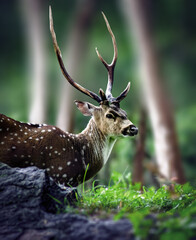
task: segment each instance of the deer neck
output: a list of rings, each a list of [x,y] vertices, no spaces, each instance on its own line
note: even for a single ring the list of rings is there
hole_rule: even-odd
[[[100,162],[102,166],[106,163],[109,157],[113,147],[116,141],[116,139],[111,137],[107,135],[102,133],[102,132],[97,125],[93,118],[91,118],[87,126],[79,135],[85,137],[91,147],[92,154],[96,157],[91,161],[98,161]]]

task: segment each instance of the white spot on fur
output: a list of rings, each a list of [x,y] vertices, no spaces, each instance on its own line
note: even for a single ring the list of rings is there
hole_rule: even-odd
[[[84,168],[86,171],[86,166],[87,168],[85,161],[84,157],[83,159],[82,157],[83,166],[84,164]]]
[[[71,163],[70,160],[69,162],[67,162],[68,167]]]
[[[67,174],[63,174],[63,176],[61,177],[66,178],[67,176]]]
[[[60,172],[63,168],[61,166],[57,168],[60,170]]]

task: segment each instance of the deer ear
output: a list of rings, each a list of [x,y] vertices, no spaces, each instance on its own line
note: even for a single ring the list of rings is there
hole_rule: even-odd
[[[84,116],[92,116],[94,111],[96,107],[93,105],[87,102],[77,101],[75,101],[75,103],[77,107],[81,112]]]

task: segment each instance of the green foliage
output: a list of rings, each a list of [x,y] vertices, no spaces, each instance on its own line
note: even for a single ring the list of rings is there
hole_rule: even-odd
[[[123,177],[120,173],[115,172],[112,175],[109,187],[101,186],[95,186],[94,182],[92,188],[83,193],[83,196],[78,203],[77,212],[92,216],[101,217],[106,217],[113,216],[114,220],[118,220],[125,217],[129,219],[133,225],[135,234],[142,239],[145,239],[148,234],[159,235],[164,240],[171,239],[172,237],[176,239],[189,239],[193,236],[196,229],[196,190],[188,183],[184,185],[174,185],[171,191],[167,186],[163,186],[158,189],[152,187],[148,188],[144,187],[141,192],[141,185],[137,184],[133,185],[131,182],[131,175],[130,173]]]

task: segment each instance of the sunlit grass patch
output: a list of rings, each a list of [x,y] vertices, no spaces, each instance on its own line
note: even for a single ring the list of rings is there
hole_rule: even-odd
[[[113,173],[109,186],[97,186],[93,183],[92,188],[83,192],[82,197],[78,202],[76,211],[86,215],[101,218],[111,218],[115,220],[118,220],[122,218],[129,218],[134,228],[134,233],[142,239],[144,239],[148,234],[160,235],[162,239],[171,239],[174,237],[178,237],[178,239],[190,239],[196,231],[196,190],[188,183],[184,185],[173,185],[172,190],[167,186],[163,186],[157,189],[154,187],[147,188],[143,187],[141,191],[141,184],[132,185],[130,173],[124,177],[118,173]]]
[[[168,190],[168,186],[163,186],[158,189],[154,187],[147,188],[143,187],[141,191],[141,185],[136,183],[134,186],[131,182],[131,178],[130,173],[124,177],[118,173],[113,173],[109,186],[102,186],[100,185],[96,186],[93,182],[92,188],[87,190],[83,192],[82,197],[78,204],[78,207],[84,210],[87,214],[91,214],[95,211],[102,210],[110,212],[112,210],[116,212],[121,215],[121,211],[127,214],[143,209],[150,209],[151,212],[157,213],[161,212],[172,211],[183,208],[189,205],[195,199],[196,191],[188,183],[182,186],[180,185],[175,185],[173,191]]]

